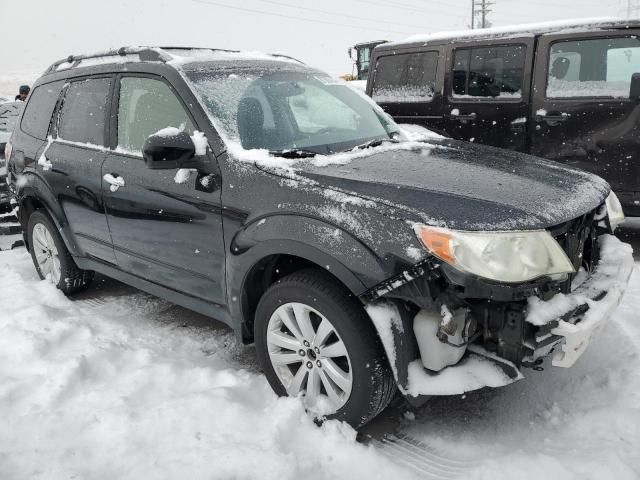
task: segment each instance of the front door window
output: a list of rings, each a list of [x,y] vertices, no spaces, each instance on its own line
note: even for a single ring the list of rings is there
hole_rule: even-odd
[[[120,88],[120,98],[118,112],[118,150],[141,155],[142,148],[147,137],[167,127],[173,127],[185,130],[189,133],[193,133],[194,127],[181,103],[167,84],[160,80],[138,77],[126,77],[121,79]]]

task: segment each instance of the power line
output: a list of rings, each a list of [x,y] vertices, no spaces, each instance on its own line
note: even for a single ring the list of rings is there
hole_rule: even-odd
[[[357,26],[350,24],[339,23],[290,15],[242,7],[229,5],[209,0],[191,0],[194,2],[229,9],[246,12],[272,16],[306,22],[323,24],[327,25],[338,26],[363,30],[372,30],[389,33],[395,33],[406,34],[406,31],[402,31],[378,28],[361,26]]]
[[[635,14],[640,13],[640,2],[637,0],[627,0],[626,13],[626,19],[631,18],[632,14]]]
[[[421,9],[403,4],[393,2],[385,1],[384,3],[371,0],[355,0],[355,1],[369,5],[367,6],[374,5],[390,8],[397,10],[397,8],[402,8],[418,12],[424,14],[426,14],[430,12],[437,13],[444,16],[449,16],[458,18],[461,16],[455,13],[438,10],[430,9],[427,12],[425,9]]]
[[[380,23],[380,19],[375,19],[364,17],[332,12],[325,10],[309,7],[305,7],[292,4],[288,3],[281,2],[274,0],[256,0],[266,3],[292,8],[325,14],[330,15],[338,16],[346,18],[350,18],[358,20],[365,21],[374,22],[378,24]],[[408,27],[417,28],[421,28],[424,26],[413,24],[408,24],[396,22],[386,21],[386,19],[384,23]]]

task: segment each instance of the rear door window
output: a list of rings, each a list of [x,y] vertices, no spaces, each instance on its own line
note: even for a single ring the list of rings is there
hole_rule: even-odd
[[[105,139],[105,121],[111,81],[111,78],[96,78],[72,82],[67,89],[61,110],[58,128],[58,137],[67,141],[103,146]]]
[[[452,94],[454,98],[481,98],[518,99],[522,97],[522,90],[526,53],[526,45],[505,45],[484,47],[455,49],[452,80]]]
[[[34,137],[42,140],[46,139],[48,133],[52,115],[61,90],[64,82],[61,81],[48,84],[41,85],[37,87],[30,93],[27,105],[21,121],[21,127],[22,131]]]
[[[125,77],[121,79],[118,113],[118,149],[125,152],[141,154],[143,145],[147,137],[167,127],[173,127],[184,130],[189,133],[194,132],[194,127],[186,111],[179,100],[169,86],[161,80],[139,77]]]
[[[378,103],[415,102],[430,102],[434,96],[439,53],[435,51],[416,53],[392,55],[377,58],[372,97]]]
[[[548,74],[546,94],[548,98],[606,97],[613,98],[629,98],[631,78],[634,73],[640,73],[640,40],[636,37],[620,37],[616,38],[604,38],[557,42],[552,45],[549,53]]]

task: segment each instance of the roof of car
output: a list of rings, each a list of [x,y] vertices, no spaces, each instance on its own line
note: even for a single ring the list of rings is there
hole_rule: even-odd
[[[55,62],[45,71],[45,75],[71,69],[99,65],[125,63],[152,62],[166,63],[175,67],[189,63],[201,62],[221,63],[236,62],[240,61],[249,62],[271,61],[304,63],[285,54],[275,53],[269,54],[258,52],[246,52],[223,49],[192,47],[172,47],[122,47],[118,49],[82,55],[70,55],[66,58]]]
[[[599,17],[595,18],[589,18],[525,24],[483,29],[438,32],[436,33],[415,35],[401,41],[386,43],[376,47],[376,50],[392,50],[404,47],[412,47],[432,43],[449,43],[453,41],[464,41],[487,40],[502,38],[530,36],[553,33],[590,30],[636,28],[640,26],[640,19],[622,19],[615,17]]]

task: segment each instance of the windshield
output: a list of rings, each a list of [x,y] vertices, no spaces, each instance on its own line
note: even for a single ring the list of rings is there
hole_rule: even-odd
[[[268,69],[258,71],[236,70],[232,74],[227,71],[200,71],[186,72],[211,115],[215,118],[217,127],[223,129],[227,138],[242,145],[243,149],[265,149],[275,152],[301,150],[313,153],[325,154],[352,149],[356,146],[372,141],[391,139],[399,133],[397,125],[378,107],[344,84],[334,81],[330,77],[313,72],[287,71]]]

